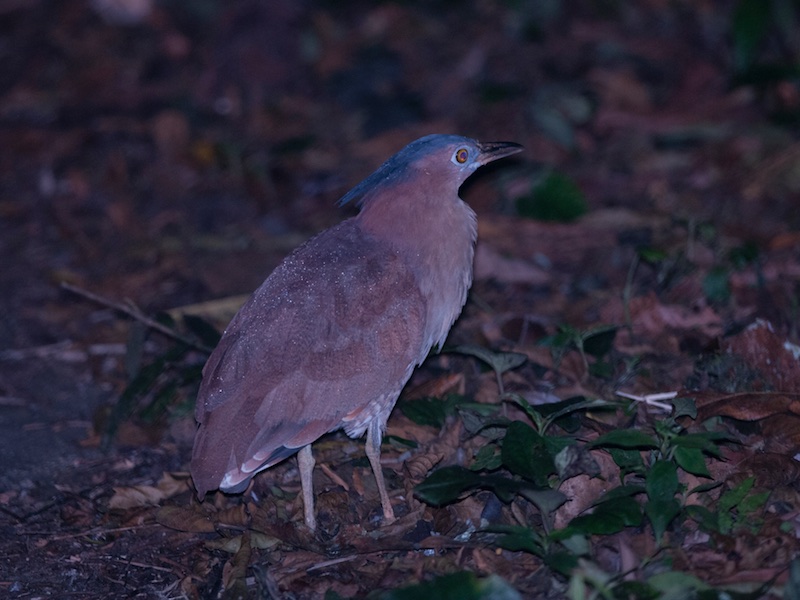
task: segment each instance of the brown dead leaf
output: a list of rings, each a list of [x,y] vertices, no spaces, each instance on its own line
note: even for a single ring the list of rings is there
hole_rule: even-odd
[[[228,527],[248,527],[250,522],[250,517],[244,504],[236,504],[225,509],[215,514],[214,519],[217,524]]]
[[[160,508],[156,515],[156,521],[163,526],[180,531],[199,533],[210,533],[215,531],[215,526],[209,515],[205,512],[197,505],[195,504],[188,506],[165,506]]]
[[[608,452],[600,450],[595,450],[590,453],[600,468],[600,475],[595,477],[585,474],[581,474],[564,481],[559,488],[559,491],[566,495],[568,499],[554,514],[554,527],[559,528],[566,526],[572,519],[585,511],[604,493],[616,486],[613,481],[618,478],[619,470]]]
[[[800,347],[792,343],[786,338],[778,334],[772,324],[767,321],[759,319],[737,335],[732,337],[721,340],[720,345],[723,352],[740,356],[763,376],[768,387],[777,390],[800,390]]]
[[[184,316],[188,315],[200,317],[222,327],[226,326],[248,298],[250,295],[236,295],[222,298],[205,302],[182,306],[171,309],[167,312],[175,321],[181,321]]]
[[[605,68],[596,68],[589,73],[588,78],[601,98],[601,102],[604,107],[611,110],[621,110],[634,113],[650,113],[652,109],[652,101],[650,97],[650,89],[637,75],[632,69],[626,68],[609,69]]]
[[[739,466],[741,471],[754,475],[756,479],[756,484],[760,487],[771,489],[793,485],[800,479],[800,463],[792,457],[784,454],[766,453],[759,453],[746,458]]]
[[[764,450],[767,452],[786,454],[792,456],[800,451],[800,416],[793,414],[779,414],[768,417],[760,423],[760,430],[764,440]]]
[[[240,547],[236,552],[233,557],[226,562],[223,568],[223,586],[226,590],[230,590],[235,587],[240,588],[246,593],[247,589],[245,579],[247,568],[249,564],[252,551],[249,532],[245,532],[241,537]]]
[[[791,414],[800,415],[800,394],[787,393],[751,392],[728,394],[719,394],[711,392],[693,394],[698,411],[698,420],[703,421],[713,416],[725,416],[744,421],[757,421],[775,415]]]
[[[700,306],[693,308],[681,305],[663,305],[653,291],[647,295],[631,299],[630,304],[630,313],[635,332],[641,335],[658,336],[663,335],[665,330],[689,330],[700,333],[710,339],[723,333],[722,320],[710,306]]]
[[[505,284],[520,283],[531,285],[543,285],[549,283],[552,277],[548,272],[523,259],[504,256],[486,243],[479,243],[476,248],[474,267],[474,276],[475,280],[489,279]]]
[[[124,510],[146,506],[158,506],[164,498],[163,492],[154,486],[138,485],[139,486],[121,487],[114,487],[114,494],[109,502],[109,509]]]
[[[416,399],[433,397],[440,398],[449,393],[453,393],[464,394],[464,373],[449,373],[425,382],[412,388],[403,394],[405,399]]]
[[[416,455],[407,461],[404,466],[411,478],[417,482],[421,481],[444,457],[444,453],[433,453],[430,452]]]
[[[186,491],[190,490],[188,474],[178,474],[164,473],[156,486],[141,485],[126,487],[114,487],[115,493],[109,502],[109,507],[113,509],[127,509],[151,505],[157,506],[164,500]]]

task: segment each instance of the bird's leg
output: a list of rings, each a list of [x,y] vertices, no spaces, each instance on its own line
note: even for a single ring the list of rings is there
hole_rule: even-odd
[[[312,454],[311,445],[309,444],[300,449],[297,455],[298,465],[300,473],[302,493],[303,497],[305,522],[307,526],[311,531],[315,531],[316,527],[316,523],[314,507],[313,482],[313,469],[315,464],[315,460]]]
[[[381,465],[380,459],[382,436],[381,428],[377,419],[371,422],[368,428],[366,447],[366,453],[372,467],[375,476],[383,510],[385,523],[392,523],[395,519],[393,509],[387,491]]]

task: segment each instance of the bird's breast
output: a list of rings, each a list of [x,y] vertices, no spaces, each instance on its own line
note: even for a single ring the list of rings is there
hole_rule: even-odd
[[[405,262],[412,273],[426,305],[426,316],[423,340],[424,346],[420,361],[425,357],[432,346],[443,344],[451,327],[463,308],[472,282],[474,247],[477,236],[477,222],[475,212],[457,196],[457,190],[436,189],[421,195],[410,192],[390,198],[375,198],[367,205],[359,216],[362,227],[377,239],[393,248],[395,253]]]

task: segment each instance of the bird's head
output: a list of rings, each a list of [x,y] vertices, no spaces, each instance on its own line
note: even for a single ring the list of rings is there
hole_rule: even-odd
[[[415,140],[386,161],[375,172],[353,188],[338,201],[339,206],[357,199],[360,207],[374,195],[387,190],[393,186],[418,181],[420,186],[431,185],[430,177],[437,177],[437,183],[445,182],[453,187],[453,193],[456,193],[461,184],[479,167],[493,161],[521,151],[524,147],[512,142],[494,142],[482,143],[466,137],[451,135],[433,134]]]

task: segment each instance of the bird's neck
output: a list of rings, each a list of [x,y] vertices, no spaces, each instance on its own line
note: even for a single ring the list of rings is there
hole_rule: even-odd
[[[431,186],[424,190],[406,190],[398,185],[391,193],[370,198],[357,218],[365,231],[376,238],[389,244],[407,263],[416,276],[420,291],[427,302],[426,344],[425,356],[432,345],[442,345],[452,324],[460,313],[472,282],[474,247],[477,236],[476,213],[451,190]]]

